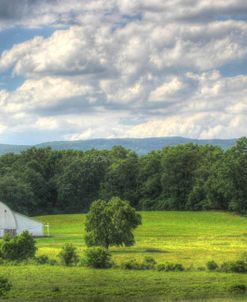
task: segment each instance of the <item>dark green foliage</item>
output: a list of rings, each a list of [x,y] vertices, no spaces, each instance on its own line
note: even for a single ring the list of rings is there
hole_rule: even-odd
[[[94,248],[90,248],[85,251],[85,265],[89,267],[96,268],[108,268],[112,267],[113,263],[112,264],[111,256],[110,252],[106,249],[101,247],[92,247]]]
[[[44,255],[41,255],[34,258],[34,259],[37,264],[41,264],[41,265],[45,264],[49,264],[49,260],[48,256]]]
[[[26,214],[34,215],[50,213],[64,213],[87,212],[94,200],[100,199],[108,200],[115,196],[129,201],[131,206],[143,210],[204,210],[208,209],[227,210],[243,213],[247,213],[247,138],[240,138],[235,146],[224,151],[219,147],[211,145],[204,145],[186,144],[167,147],[139,157],[132,151],[128,150],[121,146],[116,146],[109,150],[71,151],[54,151],[49,148],[40,149],[32,148],[19,154],[7,154],[0,157],[0,199],[7,204],[14,210]]]
[[[121,265],[122,270],[123,269],[130,270],[151,270],[155,268],[156,262],[153,257],[145,257],[143,261],[142,262],[138,262],[136,259],[132,259],[124,261]]]
[[[12,285],[7,278],[0,276],[0,297],[1,297],[7,294],[7,292],[11,290],[12,286]]]
[[[191,144],[174,147],[169,147],[163,150],[161,161],[161,177],[162,195],[165,200],[169,200],[167,207],[169,209],[184,210],[186,207],[186,202],[190,193],[193,188],[195,177],[196,170],[199,164],[200,157],[199,146]]]
[[[143,265],[148,269],[154,269],[154,268],[156,264],[156,262],[154,258],[149,256],[146,256],[143,261]]]
[[[24,213],[24,214],[29,212],[29,208],[32,208],[33,206],[34,195],[31,186],[21,178],[13,176],[14,175],[7,175],[4,177],[0,177],[0,201],[4,201],[17,211]]]
[[[172,264],[174,263],[170,263],[166,264],[161,264],[157,265],[157,270],[160,271],[172,272],[173,271],[175,272],[184,271],[185,269],[183,265],[178,263]]]
[[[60,259],[62,264],[66,266],[70,266],[78,264],[79,258],[76,251],[76,247],[75,247],[71,244],[65,244],[62,248],[62,249],[58,255]]]
[[[235,284],[237,285],[232,285],[229,289],[230,293],[235,294],[244,294],[246,291],[246,285],[242,284]]]
[[[56,182],[58,198],[61,205],[63,212],[79,212],[82,210],[86,210],[89,208],[91,201],[98,198],[100,186],[105,174],[109,159],[103,154],[98,154],[98,152],[92,152],[88,153],[83,156],[72,158],[62,168],[62,173],[56,177]]]
[[[210,271],[216,271],[218,268],[218,264],[214,261],[213,260],[208,262],[207,262],[206,266],[207,264],[207,269]]]
[[[0,255],[3,259],[10,260],[25,260],[30,258],[34,258],[36,250],[35,241],[32,236],[29,232],[25,231],[23,233],[18,236],[16,236],[12,238],[9,236],[4,236],[2,243],[1,241],[0,250]]]
[[[243,273],[246,273],[247,271],[247,263],[245,261],[241,260],[236,260],[238,261],[225,262],[221,265],[220,270],[223,272]]]
[[[91,205],[90,210],[86,217],[86,222],[85,226],[86,232],[85,241],[88,246],[102,246],[106,248],[110,246],[132,246],[135,242],[134,238],[133,231],[141,222],[141,216],[126,202],[117,197],[113,197],[109,202],[102,200],[97,200]]]
[[[136,154],[132,152],[129,152],[121,146],[117,146],[112,149],[111,155],[112,157],[111,164],[106,171],[105,175],[104,180],[101,185],[101,191],[100,195],[102,198],[107,200],[115,196],[128,200],[132,206],[137,206],[138,198],[138,184],[137,180],[138,172],[138,158]]]
[[[142,264],[142,263],[137,262],[137,260],[135,259],[129,259],[131,260],[127,260],[122,263],[121,266],[122,269],[131,270],[143,270],[144,268]]]

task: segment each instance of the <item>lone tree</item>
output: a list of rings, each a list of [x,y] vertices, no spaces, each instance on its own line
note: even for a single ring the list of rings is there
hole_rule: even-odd
[[[109,246],[130,246],[134,245],[135,241],[133,231],[137,226],[141,224],[141,218],[140,214],[136,213],[135,209],[131,207],[127,201],[124,201],[117,197],[113,197],[109,202],[102,200],[98,200],[92,203],[89,212],[86,217],[86,234],[85,238],[87,246],[102,246],[109,249]]]

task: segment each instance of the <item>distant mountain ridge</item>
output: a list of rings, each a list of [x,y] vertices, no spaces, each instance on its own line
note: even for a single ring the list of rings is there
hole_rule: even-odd
[[[167,146],[172,146],[180,144],[191,143],[202,145],[209,144],[216,145],[221,147],[225,149],[232,147],[235,143],[237,139],[195,139],[180,137],[153,137],[151,138],[127,138],[105,139],[92,139],[88,140],[68,141],[61,141],[47,142],[35,145],[18,145],[0,144],[0,155],[8,153],[19,153],[32,147],[42,148],[49,147],[55,150],[80,150],[84,151],[92,149],[96,149],[100,150],[105,149],[109,150],[116,145],[121,145],[126,148],[132,150],[141,155],[151,152],[151,151],[160,149]]]

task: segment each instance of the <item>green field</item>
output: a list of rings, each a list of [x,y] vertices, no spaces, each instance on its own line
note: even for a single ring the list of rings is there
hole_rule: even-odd
[[[6,299],[10,301],[121,301],[166,301],[172,299],[183,299],[216,298],[222,297],[227,299],[221,301],[233,301],[229,292],[229,286],[236,284],[247,284],[247,274],[233,274],[205,272],[196,271],[200,267],[205,266],[206,262],[212,259],[219,263],[230,260],[238,259],[243,252],[247,251],[247,218],[227,213],[217,212],[141,212],[143,224],[135,231],[136,245],[130,248],[120,247],[111,248],[114,261],[119,264],[124,260],[134,258],[141,260],[146,256],[153,256],[158,263],[175,262],[181,263],[187,268],[192,268],[192,271],[186,272],[127,271],[119,269],[101,270],[86,269],[82,267],[42,266],[34,265],[0,266],[0,274],[9,277],[13,284],[13,289]],[[45,254],[55,259],[61,247],[66,242],[76,245],[81,256],[85,247],[83,238],[85,215],[79,214],[77,215],[56,215],[37,217],[42,221],[50,224],[51,237],[37,239],[38,255]],[[54,287],[59,287],[59,291],[54,292]],[[236,301],[247,301],[246,297]]]
[[[193,265],[198,266],[205,265],[206,262],[212,259],[219,262],[236,259],[244,252],[247,251],[247,218],[227,213],[217,212],[141,212],[143,224],[135,231],[136,245],[129,248],[121,247],[111,248],[115,262],[120,262],[127,258],[132,258],[141,259],[145,256],[153,256],[159,262],[180,262],[187,266]],[[78,215],[55,215],[38,217],[39,220],[50,224],[51,234],[50,238],[37,239],[40,254],[47,254],[55,258],[64,242],[69,242],[75,244],[81,252],[86,248],[83,240],[85,215],[80,214]]]

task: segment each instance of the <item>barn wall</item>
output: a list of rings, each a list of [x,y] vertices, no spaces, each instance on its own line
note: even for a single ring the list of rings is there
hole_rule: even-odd
[[[12,211],[4,204],[1,201],[0,204],[0,230],[9,229],[16,229],[16,223],[15,218]],[[1,237],[1,233],[0,235]]]
[[[44,235],[43,224],[18,213],[14,213],[17,224],[17,234],[19,234],[26,230],[30,232],[33,236],[42,236]]]

